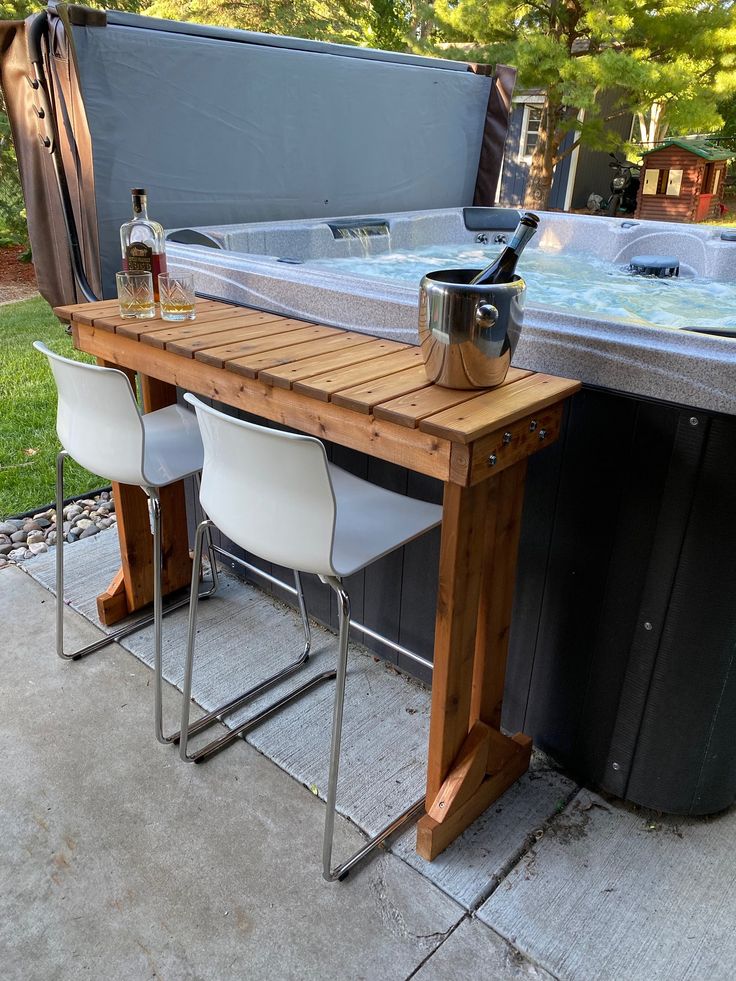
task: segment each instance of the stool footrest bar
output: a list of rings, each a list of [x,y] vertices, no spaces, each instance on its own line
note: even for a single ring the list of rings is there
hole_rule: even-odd
[[[298,660],[215,709],[202,716],[190,725],[188,729],[189,738],[198,734],[252,700],[292,674],[307,663],[310,654],[306,650]],[[171,743],[178,743],[181,735],[180,731],[171,736]]]
[[[65,660],[76,661],[103,648],[112,643],[116,642],[133,633],[150,625],[154,622],[154,615],[147,615],[125,626],[106,635],[98,641],[70,653],[63,652],[60,656]],[[163,617],[189,604],[189,595],[186,596],[166,606],[163,610]],[[206,599],[214,593],[214,586],[199,595],[199,599]]]
[[[351,857],[324,876],[329,881],[339,881],[344,879],[352,869],[385,841],[389,837],[410,822],[419,818],[425,812],[425,798],[422,797],[373,837]]]
[[[327,681],[334,680],[336,676],[336,670],[331,670],[319,674],[262,710],[256,715],[211,742],[201,749],[187,756],[190,762],[200,763],[219,752],[275,714],[313,689]]]

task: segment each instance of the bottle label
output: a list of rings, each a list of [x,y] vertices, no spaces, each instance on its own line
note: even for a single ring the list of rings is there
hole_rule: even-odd
[[[155,302],[159,301],[158,275],[167,273],[167,262],[165,253],[154,253],[151,247],[139,242],[129,244],[123,259],[123,270],[130,272],[151,272],[152,278]]]
[[[128,245],[126,250],[125,261],[126,271],[133,272],[153,272],[153,252],[152,247],[140,242],[136,242]]]

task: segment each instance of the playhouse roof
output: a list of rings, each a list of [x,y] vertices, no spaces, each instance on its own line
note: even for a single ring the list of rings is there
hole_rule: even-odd
[[[696,138],[676,137],[666,139],[663,143],[651,149],[644,151],[643,156],[674,146],[679,147],[709,161],[717,161],[730,159],[734,157],[736,153],[709,143],[706,139]]]

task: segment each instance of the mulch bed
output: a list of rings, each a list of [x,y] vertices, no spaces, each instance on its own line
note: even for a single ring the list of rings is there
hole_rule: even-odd
[[[31,262],[22,262],[18,259],[25,249],[21,246],[0,247],[0,303],[22,300],[38,294],[34,267]]]

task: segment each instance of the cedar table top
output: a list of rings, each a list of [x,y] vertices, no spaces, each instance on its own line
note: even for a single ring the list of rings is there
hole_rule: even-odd
[[[457,444],[470,445],[531,415],[561,403],[581,387],[577,381],[511,368],[503,384],[494,389],[467,391],[443,388],[427,381],[419,347],[211,300],[197,299],[197,320],[174,323],[157,318],[149,320],[121,319],[116,300],[56,307],[55,314],[62,320],[92,328],[96,334],[108,333],[221,370],[258,381],[269,387],[288,390],[321,403],[330,403],[345,410],[347,424],[355,413]]]

